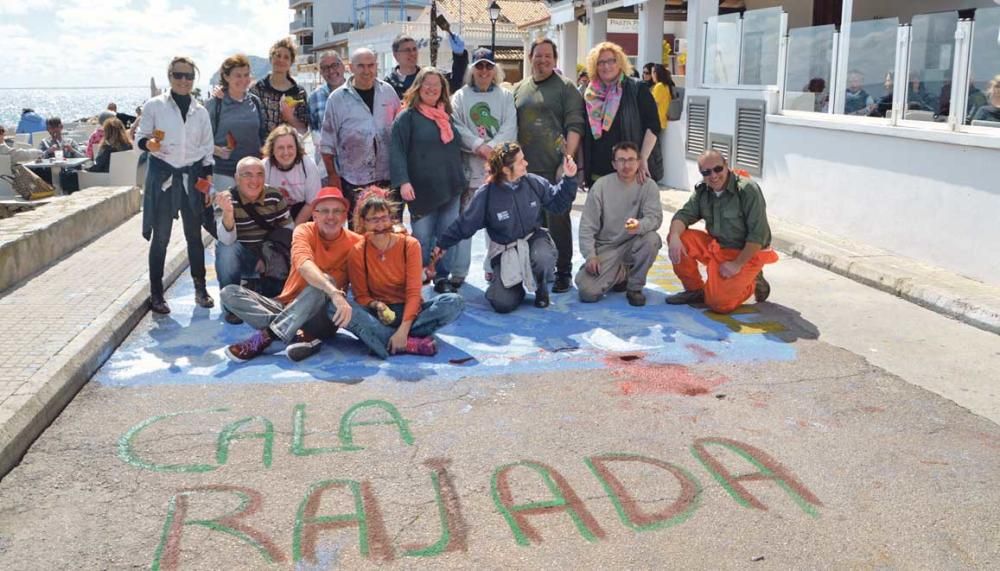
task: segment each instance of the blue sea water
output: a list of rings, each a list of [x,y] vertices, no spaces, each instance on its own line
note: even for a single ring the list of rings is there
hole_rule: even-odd
[[[15,127],[20,117],[22,108],[31,108],[44,117],[57,116],[62,118],[65,123],[84,118],[94,117],[107,107],[109,102],[116,102],[119,112],[131,114],[149,98],[150,92],[148,85],[128,87],[77,88],[0,88],[0,123],[8,127]]]

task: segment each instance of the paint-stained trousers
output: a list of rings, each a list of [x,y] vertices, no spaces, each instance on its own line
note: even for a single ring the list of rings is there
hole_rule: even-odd
[[[654,230],[641,235],[637,235],[614,247],[607,246],[598,249],[598,254],[600,271],[598,275],[591,274],[584,267],[579,270],[575,278],[580,300],[587,303],[596,301],[622,279],[627,279],[627,291],[641,291],[645,286],[648,273],[662,245],[662,240]]]
[[[308,286],[287,306],[274,299],[266,297],[240,285],[228,285],[221,290],[222,305],[257,330],[268,328],[283,341],[288,344],[293,338],[300,328],[317,338],[327,338],[332,336],[338,331],[327,313],[328,297],[321,290]]]
[[[718,313],[731,313],[754,293],[755,280],[764,265],[776,262],[778,258],[776,252],[769,248],[760,251],[744,265],[739,273],[729,278],[723,278],[719,272],[720,263],[734,260],[739,256],[740,250],[722,248],[717,241],[704,231],[688,229],[681,236],[681,240],[687,253],[678,264],[673,264],[673,270],[682,283],[686,291],[694,291],[704,289],[706,303],[710,309]],[[698,267],[699,263],[707,266],[707,282],[703,280]]]

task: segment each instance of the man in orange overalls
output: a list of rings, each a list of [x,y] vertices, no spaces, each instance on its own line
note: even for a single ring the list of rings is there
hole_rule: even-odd
[[[717,150],[708,150],[699,157],[698,165],[704,181],[697,185],[691,198],[672,218],[668,238],[669,255],[675,272],[685,288],[683,292],[667,297],[666,302],[674,305],[704,303],[715,312],[728,313],[733,311],[753,294],[758,303],[766,301],[771,287],[761,274],[763,265],[778,261],[777,254],[770,248],[771,234],[766,215],[766,204],[759,186],[749,178],[740,176],[730,170],[724,157]],[[708,232],[687,228],[703,219]],[[698,263],[707,265],[707,284],[699,272]]]

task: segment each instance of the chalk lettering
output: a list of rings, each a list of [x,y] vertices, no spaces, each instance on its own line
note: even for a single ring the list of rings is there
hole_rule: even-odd
[[[695,477],[685,469],[668,462],[635,454],[607,453],[586,458],[585,462],[608,494],[623,524],[636,531],[644,532],[669,527],[686,521],[697,509],[701,495],[702,487]],[[660,468],[670,473],[681,484],[677,499],[670,505],[658,512],[644,513],[633,495],[629,493],[624,484],[610,469],[609,464],[616,463],[639,463]]]
[[[362,555],[378,560],[390,561],[394,557],[379,507],[372,493],[370,485],[367,481],[360,483],[353,480],[338,479],[321,481],[310,486],[297,511],[293,536],[293,558],[296,563],[304,559],[311,564],[317,564],[316,549],[316,542],[319,532],[349,527],[358,527],[359,548]],[[355,509],[353,513],[317,516],[323,494],[331,489],[348,489],[353,496]]]
[[[437,542],[430,546],[408,545],[403,547],[405,551],[404,555],[423,557],[434,556],[447,552],[465,552],[467,548],[467,538],[468,528],[461,511],[460,499],[450,475],[447,470],[451,460],[443,458],[433,458],[425,461],[424,465],[432,469],[431,480],[434,487],[441,526],[441,534]]]
[[[137,435],[149,426],[155,423],[174,417],[184,415],[227,412],[228,408],[218,408],[214,409],[207,409],[177,412],[151,417],[132,427],[118,439],[118,457],[125,462],[136,467],[157,472],[190,472],[197,473],[215,470],[217,466],[209,464],[159,464],[145,461],[136,454],[133,448],[133,441]]]
[[[263,447],[262,458],[265,468],[270,468],[272,460],[272,454],[274,435],[273,424],[267,418],[258,416],[244,418],[229,424],[219,433],[217,443],[216,460],[218,465],[226,464],[228,457],[230,445],[233,440],[263,438]],[[238,432],[244,425],[256,421],[260,422],[263,426],[263,432],[243,433]]]

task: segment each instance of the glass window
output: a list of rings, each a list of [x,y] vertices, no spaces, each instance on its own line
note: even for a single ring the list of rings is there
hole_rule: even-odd
[[[743,35],[741,47],[740,85],[777,85],[778,53],[780,43],[782,7],[746,11],[743,20]]]
[[[739,51],[740,17],[739,13],[710,17],[707,22],[703,82],[710,85],[736,85],[739,78]]]
[[[1000,7],[976,10],[975,17],[969,77],[970,83],[967,100],[967,122],[977,126],[992,127],[1000,127]]]
[[[788,35],[784,109],[806,111],[827,112],[829,105],[829,90],[831,85],[834,44],[835,26],[827,25],[815,27],[792,29]]]
[[[903,119],[933,121],[946,121],[948,117],[955,44],[955,33],[958,21],[958,11],[932,14],[921,14],[913,17],[910,37],[909,74],[907,84],[906,109],[903,115]]]
[[[852,22],[850,29],[847,84],[845,99],[844,113],[848,115],[885,117],[892,107],[893,89],[893,73],[896,58],[898,18],[883,18],[885,19]]]

